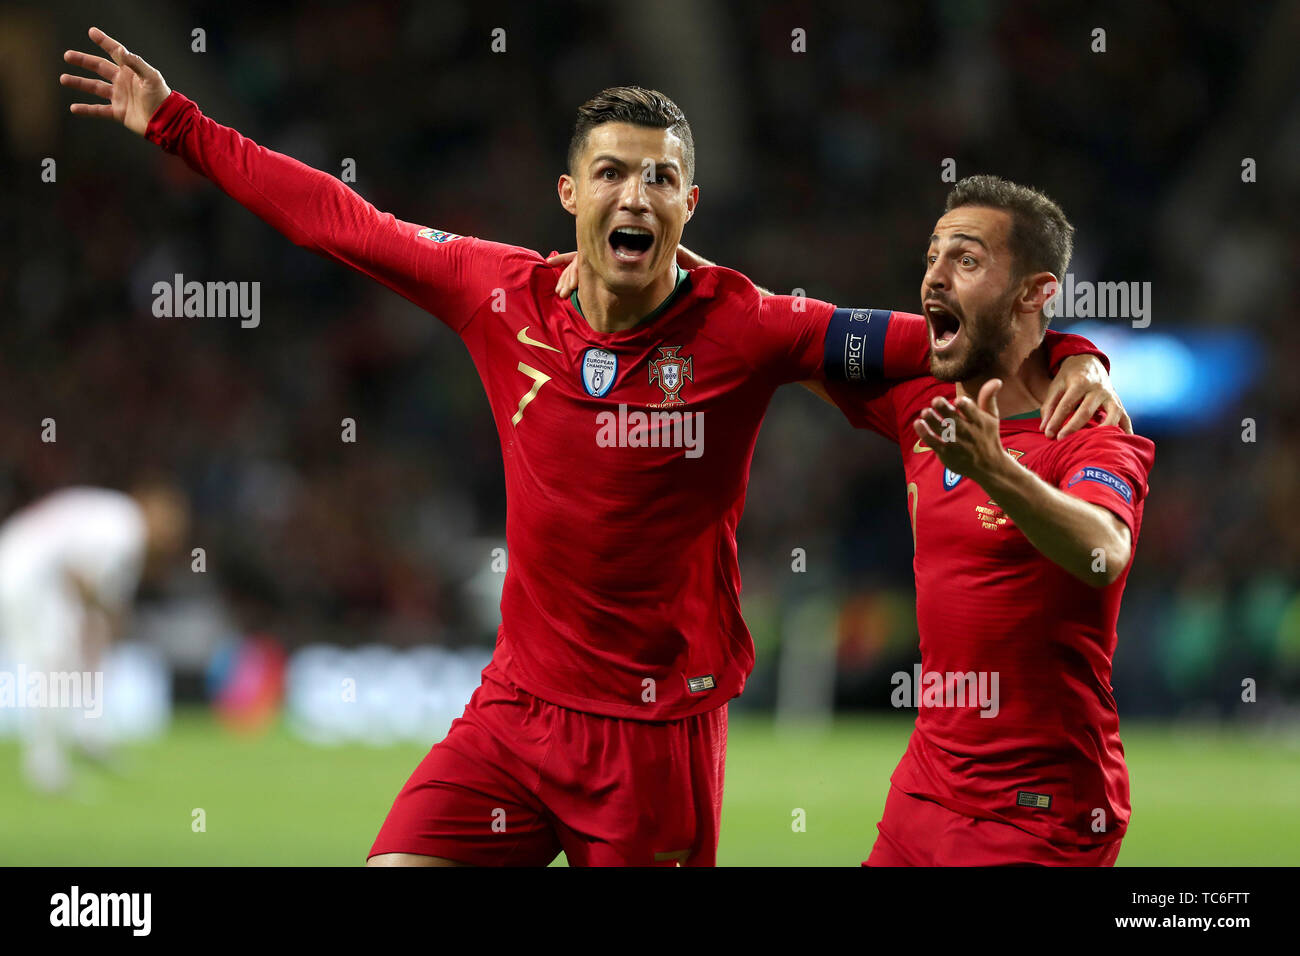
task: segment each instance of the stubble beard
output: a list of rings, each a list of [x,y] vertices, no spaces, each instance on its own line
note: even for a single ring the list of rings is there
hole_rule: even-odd
[[[963,355],[949,358],[931,350],[930,367],[932,376],[942,382],[959,382],[992,375],[998,370],[999,357],[1012,341],[1013,333],[1008,316],[1010,303],[1015,291],[1010,289],[1005,296],[992,306],[963,322],[961,334],[967,338]]]

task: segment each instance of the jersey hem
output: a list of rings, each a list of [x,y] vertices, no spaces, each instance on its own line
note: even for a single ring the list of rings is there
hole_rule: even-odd
[[[955,813],[977,820],[987,820],[1011,826],[1025,833],[1054,845],[1072,849],[1101,846],[1123,838],[1127,829],[1127,821],[1119,827],[1104,834],[1096,834],[1096,840],[1085,840],[1078,834],[1067,828],[1057,826],[1035,827],[1027,826],[1024,821],[1013,820],[1002,815],[937,793],[900,784],[891,777],[890,783],[901,792],[913,797],[931,801]]]
[[[496,670],[499,675],[526,693],[547,703],[589,715],[637,721],[647,723],[671,723],[703,715],[724,706],[741,692],[742,687],[734,687],[735,679],[724,677],[715,690],[692,706],[678,711],[674,705],[652,717],[645,716],[645,705],[618,704],[607,700],[587,698],[560,692],[517,676],[510,665],[503,666],[498,664]]]

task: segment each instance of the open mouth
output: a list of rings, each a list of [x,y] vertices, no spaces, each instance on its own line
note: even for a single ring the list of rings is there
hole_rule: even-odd
[[[926,303],[926,315],[930,328],[932,347],[937,351],[942,351],[950,346],[957,338],[961,329],[961,319],[945,307],[938,304]]]
[[[615,257],[621,261],[636,262],[646,257],[654,243],[653,233],[647,229],[635,226],[622,226],[614,229],[609,236],[609,243]]]

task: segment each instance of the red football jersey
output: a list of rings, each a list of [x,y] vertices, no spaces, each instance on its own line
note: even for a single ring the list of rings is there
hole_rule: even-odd
[[[920,674],[895,675],[895,704],[919,707],[914,732],[891,781],[900,789],[972,817],[1002,820],[1059,844],[1095,844],[1122,837],[1130,812],[1128,778],[1110,679],[1120,601],[1132,561],[1116,581],[1102,589],[1086,585],[1040,553],[974,480],[952,473],[914,433],[912,424],[936,396],[954,400],[957,386],[926,377],[874,390],[880,396],[865,402],[863,390],[827,389],[856,427],[872,429],[898,443],[903,455],[915,549],[914,563],[921,659]],[[1060,440],[1046,439],[1038,415],[1001,420],[1002,441],[1010,454],[1047,483],[1113,512],[1129,527],[1135,551],[1155,445],[1148,439],[1094,423]]]
[[[741,617],[736,538],[757,430],[777,385],[827,376],[857,382],[919,374],[927,370],[928,330],[922,317],[878,310],[847,310],[813,300],[761,295],[743,275],[718,267],[681,274],[677,290],[655,314],[627,332],[596,332],[568,300],[555,297],[556,270],[534,251],[420,227],[380,212],[335,178],[261,146],[204,116],[191,101],[174,92],[152,117],[146,134],[298,244],[360,270],[435,315],[457,332],[467,346],[486,390],[500,438],[506,478],[508,562],[495,662],[512,682],[540,699],[589,713],[653,720],[674,719],[708,711],[740,693],[754,660],[753,643]],[[1095,348],[1079,337],[1055,338],[1050,362]]]

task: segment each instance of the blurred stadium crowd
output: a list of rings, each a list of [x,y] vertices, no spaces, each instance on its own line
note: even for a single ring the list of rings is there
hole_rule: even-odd
[[[941,159],[955,157],[958,175],[989,171],[1045,189],[1076,224],[1075,275],[1153,283],[1155,329],[1237,326],[1264,344],[1266,368],[1235,409],[1161,433],[1142,534],[1122,613],[1114,683],[1122,714],[1241,713],[1240,679],[1257,678],[1264,710],[1300,686],[1300,378],[1286,368],[1300,349],[1300,235],[1289,220],[1300,207],[1300,5],[1131,4],[1107,13],[1064,14],[1045,2],[931,2],[914,4],[683,2],[644,4],[427,5],[411,3],[122,5],[110,15],[87,4],[5,6],[0,81],[0,226],[8,253],[0,259],[0,516],[64,484],[123,485],[142,472],[173,474],[194,501],[195,545],[207,549],[208,575],[177,574],[143,596],[161,606],[203,607],[292,648],[310,643],[491,644],[496,622],[491,550],[504,544],[504,495],[497,436],[471,361],[453,333],[383,287],[294,247],[184,166],[118,128],[69,116],[60,57],[94,23],[122,39],[211,116],[270,147],[332,172],[355,158],[359,192],[400,219],[547,251],[573,248],[573,229],[553,193],[576,106],[604,86],[633,83],[660,88],[682,105],[695,129],[702,202],[685,239],[696,250],[769,286],[846,304],[917,311],[924,240],[942,207]],[[916,660],[908,526],[898,453],[796,388],[777,394],[759,442],[740,540],[747,612],[760,665],[745,701],[768,705],[783,642],[799,641],[799,608],[818,601],[833,609],[841,706],[888,706],[889,673]],[[151,286],[180,272],[189,280],[261,281],[262,320],[154,318]],[[1258,161],[1258,183],[1241,182],[1242,158]],[[808,572],[791,572],[791,549],[806,549]],[[56,158],[57,182],[39,181],[43,158]],[[339,440],[344,417],[356,419],[357,442]],[[1106,28],[1106,53],[1090,52],[1095,26]],[[793,29],[806,30],[807,53],[791,52]],[[1242,418],[1257,421],[1257,441],[1242,442]],[[495,27],[505,28],[506,52],[490,52]],[[41,441],[42,420],[57,422],[57,442]],[[205,30],[206,52],[190,52],[194,28]]]

